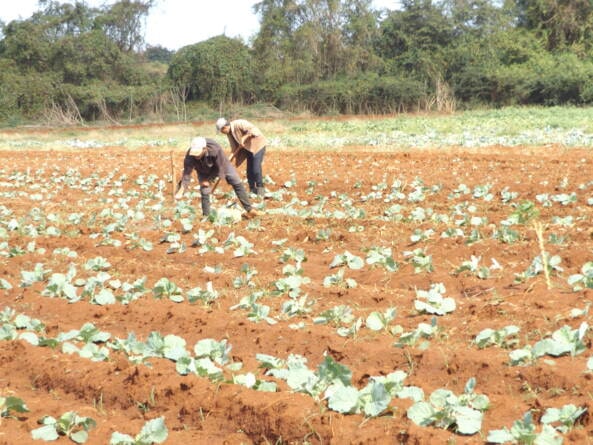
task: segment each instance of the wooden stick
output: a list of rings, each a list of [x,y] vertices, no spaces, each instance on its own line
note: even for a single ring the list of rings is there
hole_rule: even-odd
[[[544,274],[548,290],[552,290],[552,285],[548,268],[548,256],[545,250],[543,229],[544,230],[542,223],[536,220],[533,224],[539,243],[540,252],[544,269]]]
[[[170,151],[170,163],[172,182],[172,197],[174,202],[175,200],[175,196],[177,191],[176,188],[176,177],[173,164],[173,158],[172,151]]]

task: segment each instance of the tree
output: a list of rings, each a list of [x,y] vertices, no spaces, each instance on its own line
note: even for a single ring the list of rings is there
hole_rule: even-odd
[[[2,28],[4,37],[0,44],[0,58],[11,62],[9,73],[17,72],[22,79],[28,79],[25,83],[17,81],[12,73],[7,78],[19,93],[9,96],[15,98],[17,106],[27,115],[49,114],[89,119],[100,117],[116,117],[125,109],[129,117],[132,109],[141,110],[159,92],[155,86],[157,79],[150,77],[138,62],[140,56],[131,50],[143,44],[138,21],[147,10],[152,1],[139,2],[121,1],[109,7],[90,8],[83,2],[67,3],[45,0],[40,0],[41,10],[34,13],[29,19],[13,21]]]
[[[375,48],[380,56],[395,62],[396,69],[401,69],[407,72],[415,72],[419,78],[432,78],[435,73],[443,73],[446,63],[446,56],[445,51],[453,39],[454,33],[453,27],[447,17],[443,6],[431,0],[403,0],[401,11],[393,11],[381,22],[379,38],[376,42]]]
[[[153,62],[170,63],[171,59],[175,52],[164,47],[160,45],[153,46],[149,45],[144,51],[144,56],[148,60]]]
[[[107,36],[115,42],[122,51],[127,52],[140,49],[144,42],[143,27],[143,19],[147,16],[150,9],[154,5],[154,0],[137,0],[133,1],[127,0],[121,0],[115,3],[100,16],[96,19],[96,25],[103,29]]]
[[[175,86],[181,90],[188,92],[188,99],[204,100],[214,105],[218,105],[222,102],[231,102],[252,101],[254,92],[252,59],[248,47],[240,40],[221,35],[196,44],[181,48],[172,58],[167,75]]]
[[[534,31],[546,41],[548,50],[552,51],[574,46],[580,47],[586,51],[590,51],[593,44],[593,3],[589,0],[515,0],[519,26]]]
[[[356,76],[365,71],[374,69],[380,66],[380,59],[376,57],[370,44],[377,34],[379,12],[372,9],[370,0],[262,0],[253,7],[260,18],[260,30],[253,42],[254,56],[262,95],[267,98],[272,98],[283,84],[290,83],[301,85],[321,80],[334,79],[344,75]]]

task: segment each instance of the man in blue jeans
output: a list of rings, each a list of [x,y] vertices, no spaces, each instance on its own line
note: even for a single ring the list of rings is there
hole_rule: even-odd
[[[219,144],[212,139],[200,137],[197,137],[191,140],[191,145],[185,156],[183,174],[178,191],[175,195],[175,199],[181,199],[189,186],[191,179],[191,175],[194,170],[197,172],[200,187],[202,214],[206,217],[210,212],[210,195],[211,191],[210,184],[213,179],[217,177],[222,178],[224,177],[227,183],[232,186],[241,204],[246,211],[246,217],[251,218],[260,215],[260,212],[252,208],[252,204],[239,176],[227,157]]]
[[[216,122],[217,131],[227,135],[234,156],[235,166],[239,166],[247,159],[247,165],[246,172],[250,192],[255,194],[260,197],[264,197],[265,191],[263,181],[262,165],[266,150],[266,139],[258,128],[250,122],[244,119],[240,119],[229,121],[221,117]]]

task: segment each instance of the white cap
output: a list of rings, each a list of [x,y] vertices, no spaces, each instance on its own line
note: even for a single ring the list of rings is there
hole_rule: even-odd
[[[216,130],[220,132],[222,128],[229,124],[229,123],[226,118],[222,117],[216,121]]]
[[[194,137],[191,142],[189,154],[192,156],[199,156],[202,152],[202,150],[206,147],[207,143],[205,138],[203,137]]]

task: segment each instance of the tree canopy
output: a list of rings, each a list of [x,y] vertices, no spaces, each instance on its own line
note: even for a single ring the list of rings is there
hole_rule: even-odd
[[[476,106],[590,104],[593,100],[593,3],[587,0],[401,0],[399,10],[375,10],[371,0],[262,0],[253,5],[261,26],[250,42],[222,35],[172,51],[159,46],[145,46],[144,22],[154,4],[155,0],[122,0],[96,8],[83,1],[39,0],[39,9],[30,18],[0,24],[0,120],[7,122],[36,119],[78,123],[96,119],[141,119],[145,116],[187,118],[185,104],[197,101],[216,109],[227,103],[270,103],[285,110],[324,113],[379,113],[412,110],[445,110]]]

